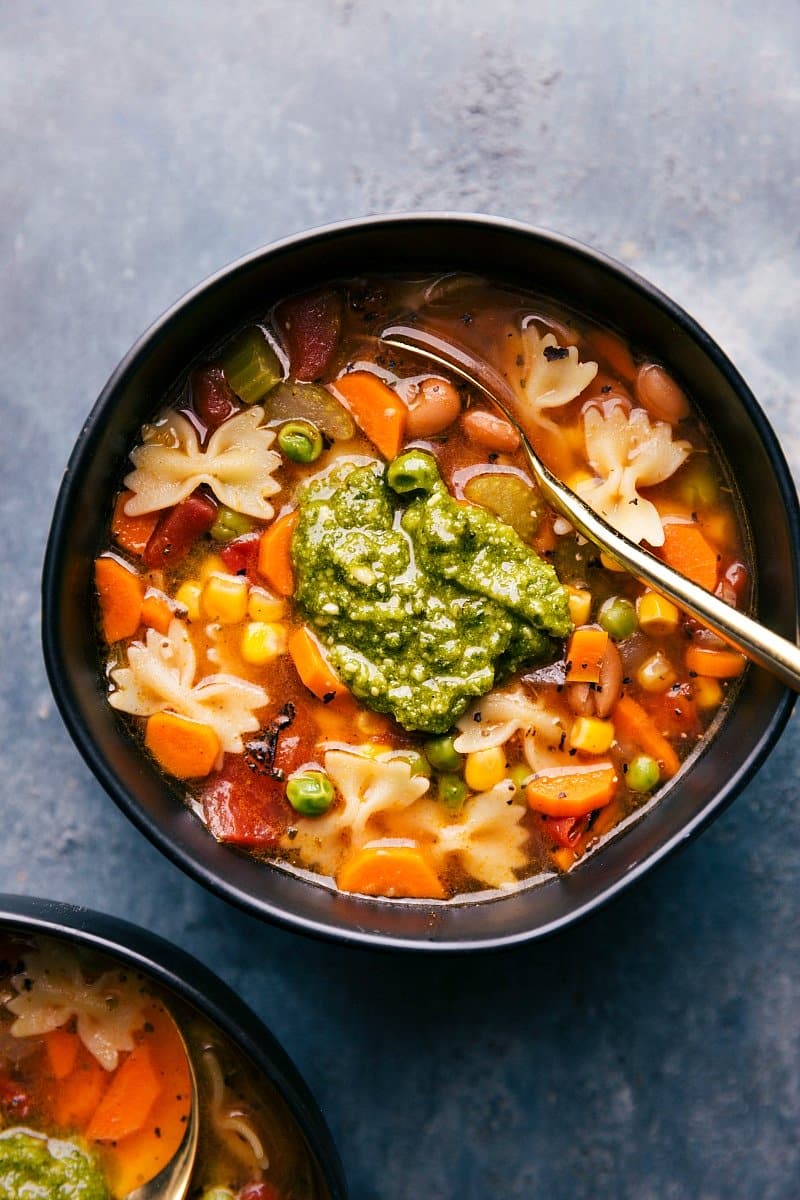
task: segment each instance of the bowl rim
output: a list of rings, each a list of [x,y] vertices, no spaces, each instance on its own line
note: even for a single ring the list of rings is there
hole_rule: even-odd
[[[218,1026],[244,1056],[272,1084],[296,1124],[330,1192],[331,1200],[346,1200],[347,1190],[341,1161],[328,1126],[317,1103],[300,1072],[269,1028],[222,979],[192,955],[151,931],[116,916],[63,902],[2,892],[0,896],[0,933],[16,929],[61,939],[102,952],[151,977]]]
[[[364,229],[392,229],[429,224],[495,229],[553,245],[603,271],[616,275],[659,307],[695,343],[726,380],[743,405],[772,465],[794,546],[793,569],[795,595],[800,591],[800,506],[788,464],[774,430],[747,383],[724,352],[696,320],[654,284],[614,258],[567,235],[508,218],[479,213],[434,210],[378,214],[347,219],[303,230],[259,247],[210,274],[171,305],[144,330],[114,369],[81,427],[67,463],[56,500],[44,558],[42,578],[42,640],[47,675],[63,721],[85,762],[124,814],[167,858],[199,883],[243,911],[286,928],[326,940],[390,950],[466,953],[478,950],[499,950],[552,935],[593,913],[623,893],[634,882],[688,842],[727,807],[757,771],[775,745],[792,712],[796,697],[787,687],[775,705],[765,731],[742,764],[679,830],[637,861],[629,870],[582,904],[541,925],[506,934],[452,941],[390,935],[355,926],[345,928],[296,914],[265,899],[257,900],[174,844],[120,782],[82,723],[72,699],[68,673],[60,658],[57,614],[58,588],[66,552],[63,530],[80,483],[77,467],[91,452],[101,433],[109,400],[163,334],[201,295],[267,257]]]

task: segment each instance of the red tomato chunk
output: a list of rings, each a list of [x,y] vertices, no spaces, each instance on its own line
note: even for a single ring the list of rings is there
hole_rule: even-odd
[[[217,510],[213,502],[201,493],[196,492],[162,515],[148,542],[142,557],[145,566],[152,569],[173,566],[186,556],[194,542],[209,530],[215,519]]]

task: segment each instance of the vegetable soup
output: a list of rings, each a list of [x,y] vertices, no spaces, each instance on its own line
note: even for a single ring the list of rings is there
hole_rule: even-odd
[[[316,1172],[302,1136],[272,1084],[258,1073],[219,1029],[143,975],[113,959],[47,937],[0,934],[0,1200],[119,1200],[155,1177],[167,1165],[183,1141],[191,1106],[189,1052],[199,1091],[199,1150],[187,1195],[194,1200],[313,1200],[320,1195]]]
[[[467,274],[434,278],[357,278],[287,298],[186,373],[135,442],[96,563],[99,627],[109,701],[214,838],[363,896],[448,900],[566,871],[657,796],[714,724],[746,664],[716,637],[610,562],[547,506],[530,478],[515,430],[469,387],[380,341],[381,330],[400,320],[458,342],[480,371],[488,363],[513,385],[521,423],[547,465],[619,530],[734,606],[749,604],[751,572],[742,515],[719,451],[669,370],[611,332],[541,299]]]

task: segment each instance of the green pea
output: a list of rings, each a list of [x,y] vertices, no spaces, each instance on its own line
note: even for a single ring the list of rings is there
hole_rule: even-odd
[[[402,494],[417,490],[430,491],[440,478],[436,462],[432,455],[420,450],[410,450],[393,460],[389,465],[386,476],[387,483],[395,492]]]
[[[323,438],[318,428],[309,421],[299,420],[286,422],[280,429],[278,436],[278,444],[281,450],[291,461],[303,464],[314,462],[321,455],[323,448]]]
[[[634,792],[643,793],[649,792],[658,784],[661,774],[657,761],[648,755],[638,755],[629,763],[625,778],[628,788]]]
[[[318,771],[310,771],[292,777],[286,784],[286,796],[292,807],[300,814],[306,816],[318,816],[328,811],[334,801],[334,791],[332,783],[325,773]]]
[[[253,526],[251,521],[244,515],[228,508],[222,507],[218,509],[216,518],[210,530],[211,538],[218,542],[226,542],[250,532]]]
[[[529,765],[525,763],[519,762],[512,767],[508,773],[509,777],[515,785],[517,791],[521,791],[527,781],[531,778],[533,773]]]
[[[598,621],[602,628],[608,632],[611,637],[618,641],[631,636],[636,630],[638,622],[634,605],[628,600],[620,596],[613,596],[606,600],[600,608],[598,615]]]
[[[202,1195],[201,1200],[234,1200],[234,1194],[227,1188],[219,1186],[215,1186],[207,1189]]]
[[[445,771],[460,771],[463,765],[463,757],[454,749],[454,740],[452,736],[442,736],[426,742],[424,747],[425,755],[432,766],[438,770]]]
[[[422,775],[428,777],[431,775],[431,765],[424,755],[411,751],[405,751],[400,757],[409,763],[410,771],[412,776],[417,776]]]
[[[468,787],[458,774],[446,773],[438,777],[437,785],[439,798],[448,809],[456,811],[462,807],[468,793]]]

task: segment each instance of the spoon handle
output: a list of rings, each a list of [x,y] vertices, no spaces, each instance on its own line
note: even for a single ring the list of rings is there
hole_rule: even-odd
[[[479,363],[479,374],[471,354],[442,337],[417,327],[396,325],[385,330],[380,338],[388,344],[415,353],[451,370],[484,394],[514,427],[518,434],[532,473],[546,501],[569,521],[578,532],[599,547],[620,565],[700,621],[747,657],[765,668],[793,690],[800,692],[800,647],[705,590],[617,531],[577,495],[552,474],[539,458],[512,410],[516,399],[507,381],[487,363]]]

